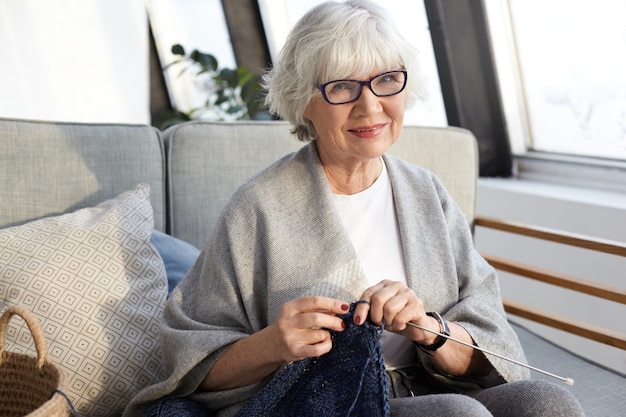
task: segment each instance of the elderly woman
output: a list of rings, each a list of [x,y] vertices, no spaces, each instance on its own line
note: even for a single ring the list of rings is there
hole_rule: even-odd
[[[284,157],[245,183],[227,205],[197,263],[169,298],[162,333],[162,350],[169,374],[168,379],[141,392],[127,412],[131,416],[138,405],[152,403],[145,416],[200,415],[232,416],[288,363],[327,354],[334,348],[331,332],[343,332],[345,324],[341,317],[355,300],[364,300],[354,308],[353,323],[359,327],[367,320],[385,326],[381,342],[389,383],[391,416],[577,416],[583,413],[569,392],[553,384],[529,380],[526,369],[412,326],[408,322],[436,331],[447,329],[452,337],[524,361],[522,350],[502,308],[496,273],[475,251],[465,216],[432,173],[384,153],[400,137],[405,109],[421,95],[416,53],[398,33],[382,9],[367,1],[327,2],[311,10],[295,25],[273,69],[265,77],[269,110],[292,123],[296,137],[309,143],[298,152]]]

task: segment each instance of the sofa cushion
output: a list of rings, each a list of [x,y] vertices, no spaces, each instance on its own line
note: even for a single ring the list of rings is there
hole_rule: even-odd
[[[163,133],[168,161],[169,198],[168,203],[168,232],[173,236],[201,248],[208,239],[220,213],[236,189],[249,177],[286,154],[298,150],[303,144],[290,131],[290,126],[285,122],[242,121],[237,123],[194,121],[173,126]]]
[[[90,207],[135,187],[139,183],[149,183],[151,191],[150,196],[154,212],[155,228],[165,231],[165,164],[163,143],[159,131],[150,126],[101,123],[97,124],[39,121],[0,118],[0,205],[0,228],[19,225],[44,217],[69,213],[81,208]]]
[[[153,230],[151,238],[151,242],[158,251],[164,261],[168,283],[168,295],[187,273],[191,268],[200,254],[200,250],[188,243],[157,230]]]
[[[167,293],[166,273],[162,259],[150,241],[153,224],[153,214],[149,198],[149,186],[142,184],[135,189],[94,207],[55,217],[45,218],[22,225],[0,230],[0,313],[13,305],[22,305],[34,313],[41,322],[48,343],[49,357],[67,373],[67,394],[81,415],[111,416],[120,414],[131,397],[145,386],[163,377],[158,340],[158,329]],[[6,350],[35,354],[26,325],[13,319],[7,338]]]

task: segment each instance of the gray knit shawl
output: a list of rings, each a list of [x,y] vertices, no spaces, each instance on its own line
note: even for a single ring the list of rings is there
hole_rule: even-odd
[[[285,302],[308,295],[322,295],[350,302],[357,300],[365,288],[360,265],[353,247],[331,199],[331,191],[313,141],[297,152],[286,156],[246,182],[235,194],[219,218],[212,236],[191,271],[173,292],[167,303],[161,337],[162,356],[169,376],[165,381],[142,390],[124,415],[139,415],[137,405],[168,395],[190,395],[221,417],[233,415],[241,405],[268,381],[222,392],[193,393],[218,358],[230,344],[273,323]],[[394,157],[384,155],[392,185],[409,285],[423,301],[427,311],[438,311],[467,330],[478,345],[521,361],[525,361],[519,341],[505,319],[496,273],[475,250],[466,218],[436,177],[428,171]],[[496,370],[484,383],[488,385],[527,378],[528,370],[497,358],[489,357]],[[454,383],[454,379],[438,376],[443,380]]]

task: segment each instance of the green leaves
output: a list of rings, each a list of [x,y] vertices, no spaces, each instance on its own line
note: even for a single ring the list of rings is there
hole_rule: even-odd
[[[247,68],[242,66],[233,69],[229,68],[220,68],[217,59],[211,54],[194,49],[191,53],[187,54],[185,48],[181,44],[176,44],[171,47],[171,53],[180,58],[165,66],[164,71],[172,66],[183,66],[179,76],[189,70],[194,71],[195,76],[209,77],[210,81],[207,87],[207,98],[204,103],[204,107],[192,109],[186,113],[178,110],[164,114],[160,121],[166,126],[198,118],[208,118],[215,120],[263,119],[268,120],[272,118],[262,110],[263,95],[259,77]]]
[[[239,84],[239,76],[237,70],[227,69],[229,68],[225,68],[220,71],[219,75],[219,79],[225,83],[230,87],[232,88],[236,88]]]
[[[218,63],[216,58],[212,55],[205,53],[203,53],[197,50],[193,50],[189,57],[190,59],[199,64],[202,69],[200,72],[212,72],[216,71],[218,67]]]
[[[178,55],[183,56],[185,55],[185,51],[183,46],[179,44],[176,44],[172,46],[171,51],[174,55]]]

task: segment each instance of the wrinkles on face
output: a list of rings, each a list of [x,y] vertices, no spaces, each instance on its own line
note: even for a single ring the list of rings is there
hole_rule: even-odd
[[[318,135],[317,149],[329,181],[334,192],[342,194],[352,194],[368,188],[379,176],[382,168],[380,157],[398,138],[401,132],[404,116],[405,92],[393,96],[381,97],[374,95],[368,87],[364,87],[361,96],[355,102],[337,105],[328,104],[320,94],[314,96],[304,112],[305,117],[311,121]]]

